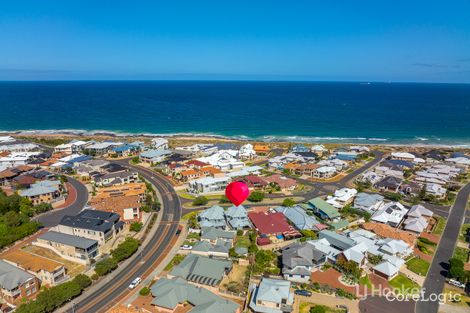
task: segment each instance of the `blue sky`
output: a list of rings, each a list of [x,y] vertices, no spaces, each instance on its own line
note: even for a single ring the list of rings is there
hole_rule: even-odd
[[[470,82],[470,1],[334,1],[242,1],[207,1],[203,0],[181,1],[26,1],[17,0],[0,2],[0,80],[118,79],[219,79],[364,81]]]

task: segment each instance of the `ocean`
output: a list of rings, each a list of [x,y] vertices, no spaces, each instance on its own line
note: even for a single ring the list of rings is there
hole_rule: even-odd
[[[0,131],[29,130],[64,130],[103,131],[138,134],[194,134],[215,135],[266,140],[293,140],[309,142],[345,142],[364,143],[470,145],[470,84],[368,83],[342,82],[269,82],[235,81],[72,81],[68,82],[0,82]]]

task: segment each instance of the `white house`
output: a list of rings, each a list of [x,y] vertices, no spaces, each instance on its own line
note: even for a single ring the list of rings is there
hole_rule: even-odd
[[[335,191],[334,196],[328,196],[326,202],[331,204],[332,205],[337,208],[341,208],[345,206],[347,204],[351,202],[356,195],[357,194],[357,190],[352,188],[342,188],[340,189]]]
[[[322,166],[314,170],[313,176],[317,178],[329,178],[335,175],[336,171],[336,168],[332,166]]]
[[[226,187],[231,180],[229,177],[215,177],[217,178],[210,177],[206,177],[201,179],[193,180],[188,182],[188,192],[192,194],[203,195],[203,194],[216,193],[224,191]]]
[[[169,143],[167,139],[163,138],[153,138],[152,141],[152,145],[153,149],[158,150],[165,150],[169,149]]]
[[[394,227],[398,227],[401,223],[405,216],[408,212],[408,209],[398,202],[390,202],[383,206],[372,215],[371,219],[374,221],[390,225]]]
[[[256,155],[256,153],[254,149],[252,144],[246,144],[242,146],[241,145],[239,152],[239,157],[243,159],[251,159],[255,157]]]
[[[221,150],[209,156],[198,158],[199,161],[210,164],[215,167],[223,171],[228,171],[241,168],[245,166],[244,162],[237,159],[238,155],[238,150]]]

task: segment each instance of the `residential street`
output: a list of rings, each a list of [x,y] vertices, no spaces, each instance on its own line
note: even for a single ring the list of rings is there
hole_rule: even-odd
[[[447,219],[447,224],[441,238],[423,286],[425,290],[424,294],[426,298],[431,294],[438,294],[442,293],[444,286],[448,268],[448,261],[452,256],[466,211],[466,207],[469,195],[470,195],[470,182],[458,193],[456,200]],[[439,304],[437,301],[421,301],[416,304],[415,313],[433,313],[438,312]]]
[[[176,235],[176,233],[181,215],[181,204],[177,195],[171,184],[164,178],[160,175],[150,170],[137,166],[132,166],[128,164],[126,160],[114,161],[124,166],[131,167],[136,170],[147,180],[154,185],[162,199],[161,221],[148,244],[140,249],[140,253],[136,253],[125,266],[117,269],[117,273],[111,280],[107,280],[104,286],[92,293],[88,292],[73,304],[66,307],[64,312],[81,312],[86,313],[91,312],[95,313],[104,312],[115,304],[115,300],[119,298],[125,294],[130,283],[135,277],[143,277],[146,273],[157,265],[159,258],[167,249]]]
[[[76,215],[83,209],[86,204],[88,200],[88,192],[86,187],[80,182],[74,178],[68,177],[68,181],[72,186],[75,190],[74,191],[76,197],[75,201],[67,207],[55,209],[45,213],[38,216],[37,219],[43,226],[49,228],[57,225],[60,221],[64,215]],[[71,193],[68,195],[72,196]]]

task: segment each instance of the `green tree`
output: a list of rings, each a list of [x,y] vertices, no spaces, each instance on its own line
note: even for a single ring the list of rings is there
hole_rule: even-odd
[[[208,204],[209,200],[205,197],[203,196],[199,196],[195,198],[192,203],[194,207],[195,206],[200,206]]]
[[[295,200],[294,200],[291,198],[287,198],[283,200],[282,205],[282,206],[287,207],[291,207],[295,205],[296,204]]]
[[[249,201],[254,202],[260,202],[264,200],[265,194],[262,192],[256,191],[252,191],[254,192],[251,192],[248,198]]]
[[[456,280],[462,281],[465,276],[464,264],[463,261],[457,258],[451,258],[449,261],[449,275],[453,278],[458,279]]]

